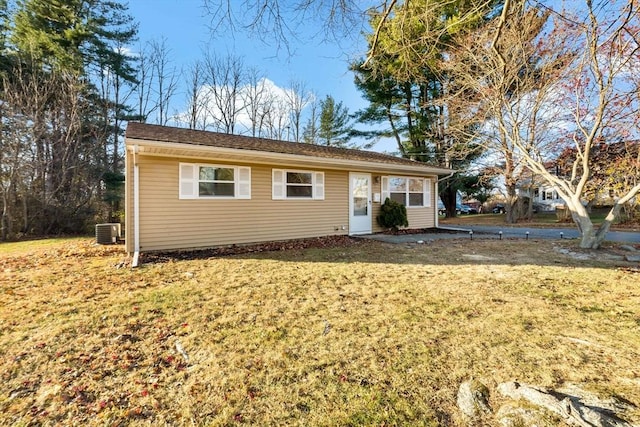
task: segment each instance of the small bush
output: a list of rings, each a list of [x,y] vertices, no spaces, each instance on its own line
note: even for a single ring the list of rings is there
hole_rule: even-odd
[[[377,216],[377,220],[380,226],[388,229],[392,229],[396,230],[400,227],[408,227],[408,220],[405,206],[387,197],[381,208],[381,213]]]

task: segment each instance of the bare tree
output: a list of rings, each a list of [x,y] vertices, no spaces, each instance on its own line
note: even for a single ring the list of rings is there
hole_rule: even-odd
[[[288,107],[285,100],[272,94],[269,98],[266,104],[263,126],[265,134],[264,136],[269,138],[281,140],[290,139],[290,125]]]
[[[187,93],[188,99],[186,118],[187,124],[190,129],[206,129],[207,123],[207,116],[206,111],[209,100],[208,95],[208,91],[203,87],[205,80],[205,67],[202,61],[196,60],[190,65],[186,74]]]
[[[265,79],[261,72],[256,68],[251,68],[247,71],[246,78],[246,84],[242,93],[242,100],[249,123],[249,132],[253,137],[260,136],[267,108],[269,104],[268,100],[271,95]]]
[[[481,40],[463,52],[464,59],[456,62],[460,79],[478,72],[485,78],[466,79],[474,82],[474,93],[480,99],[475,111],[486,116],[487,128],[502,154],[524,163],[529,170],[555,187],[581,232],[581,248],[598,248],[622,207],[640,191],[640,185],[635,185],[619,195],[602,225],[596,230],[585,206],[588,184],[593,179],[596,148],[601,144],[610,144],[639,134],[635,126],[640,109],[633,86],[627,81],[638,61],[639,46],[638,41],[639,15],[633,0],[620,7],[601,3],[597,8],[588,0],[585,5],[586,17],[567,19],[568,13],[555,14],[554,19],[538,36],[531,37],[533,30],[538,31],[540,26],[530,17],[540,16],[541,11],[526,10],[523,3],[515,3],[496,23],[497,27],[483,37],[476,32],[473,40]],[[547,162],[556,160],[561,153],[572,158],[565,173],[549,170]]]
[[[135,91],[137,108],[137,119],[142,122],[147,122],[150,116],[157,108],[157,104],[153,103],[151,98],[153,85],[155,80],[155,69],[153,65],[151,53],[148,42],[144,47],[140,46],[137,55],[138,62]]]
[[[572,129],[565,133],[565,140],[574,149],[574,158],[570,174],[565,177],[555,175],[544,168],[539,155],[523,153],[529,167],[556,187],[559,194],[565,201],[570,212],[582,235],[580,246],[584,248],[599,248],[612,224],[618,217],[623,206],[640,192],[640,183],[619,195],[602,224],[596,229],[583,202],[583,196],[593,173],[594,153],[600,143],[611,143],[621,135],[629,137],[640,112],[634,87],[627,84],[628,76],[636,71],[640,56],[640,12],[636,1],[630,0],[620,8],[617,4],[595,6],[591,0],[586,0],[587,19],[583,25],[565,24],[578,33],[582,42],[565,81],[563,99],[571,118]],[[634,138],[638,136],[636,126]]]
[[[3,98],[2,103],[2,117],[3,121],[0,172],[0,180],[3,200],[2,239],[13,238],[15,233],[14,223],[20,218],[21,226],[20,231],[24,233],[30,230],[34,215],[42,216],[41,206],[46,204],[48,196],[48,188],[47,184],[49,143],[47,136],[47,113],[50,100],[56,92],[54,81],[50,76],[30,67],[27,61],[18,61],[9,73],[2,75]],[[41,204],[37,207],[31,205],[32,202]]]
[[[70,231],[82,229],[84,217],[76,214],[94,200],[97,180],[92,179],[93,167],[96,158],[102,158],[104,151],[94,132],[88,132],[81,119],[88,113],[89,101],[85,96],[87,87],[86,83],[79,75],[53,70],[41,70],[22,61],[14,63],[11,72],[2,77],[3,94],[2,109],[3,128],[1,133],[0,182],[3,203],[2,224],[2,238],[10,238],[16,234],[15,224],[21,223],[19,232],[45,235],[60,230]]]
[[[156,108],[156,123],[162,125],[166,125],[170,119],[169,109],[171,102],[177,91],[178,86],[179,74],[176,68],[172,63],[170,50],[167,44],[166,37],[159,40],[154,40],[149,43],[150,53],[149,58],[155,79],[152,89]]]
[[[312,94],[311,96],[312,98],[310,105],[310,109],[309,116],[305,125],[303,129],[303,142],[307,143],[316,144],[318,143],[320,138],[319,133],[320,109],[320,103],[316,96]]]
[[[251,2],[233,2],[226,0],[203,0],[205,9],[211,19],[211,29],[213,33],[235,32],[239,29],[246,30],[253,36],[266,42],[267,36],[269,44],[274,44],[277,48],[289,51],[291,40],[301,40],[303,32],[299,29],[304,26],[307,30],[310,25],[316,25],[319,30],[311,35],[307,41],[316,41],[318,35],[337,44],[359,36],[360,31],[365,23],[369,7],[363,7],[359,2],[347,0],[297,0],[293,1],[271,0],[259,0]]]
[[[296,142],[300,142],[302,138],[302,125],[301,121],[304,108],[309,104],[312,98],[311,93],[307,91],[305,84],[301,81],[292,80],[289,86],[285,93],[290,113],[290,121],[292,140]]]
[[[484,123],[471,137],[480,140],[486,147],[488,152],[485,157],[493,161],[494,170],[499,167],[504,180],[507,222],[512,223],[518,219],[519,212],[515,205],[518,199],[517,188],[523,177],[530,177],[520,152],[524,150],[529,152],[542,143],[541,139],[549,136],[548,129],[553,126],[551,106],[546,101],[553,95],[558,72],[562,67],[562,59],[570,55],[567,45],[570,38],[549,38],[543,48],[539,43],[540,34],[550,15],[532,8],[525,13],[519,7],[507,15],[503,15],[491,24],[472,32],[467,40],[452,50],[451,60],[445,61],[450,75],[457,86],[451,94],[451,103],[459,112],[478,116],[478,122]],[[496,43],[495,34],[501,35]]]
[[[214,122],[214,127],[219,131],[230,134],[234,133],[238,118],[244,107],[242,100],[241,93],[244,82],[245,74],[243,61],[239,58],[228,55],[222,58],[210,53],[205,56],[206,75],[209,93],[208,114]]]
[[[44,115],[45,101],[50,95],[49,91],[38,83],[38,78],[33,74],[26,71],[23,63],[19,63],[14,67],[11,77],[2,73],[1,86],[3,90],[3,98],[0,104],[0,119],[3,124],[0,131],[0,189],[2,196],[1,238],[2,242],[15,236],[15,219],[22,218],[22,231],[27,229],[29,224],[27,212],[28,206],[27,195],[34,173],[35,153],[33,149],[34,114]]]
[[[270,137],[270,123],[272,112],[275,108],[276,100],[275,95],[271,92],[267,91],[265,96],[262,102],[259,110],[258,119],[258,137]]]

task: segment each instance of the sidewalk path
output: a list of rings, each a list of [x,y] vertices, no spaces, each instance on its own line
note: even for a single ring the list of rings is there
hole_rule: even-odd
[[[439,231],[430,233],[393,235],[387,234],[375,234],[356,236],[396,244],[426,242],[430,240],[443,239],[471,239],[470,231],[473,231],[473,238],[491,238],[498,239],[502,230],[502,238],[557,239],[578,239],[579,233],[575,228],[542,228],[514,227],[506,226],[502,227],[496,226],[472,226],[463,228],[443,227],[439,227]],[[640,243],[640,232],[630,232],[610,231],[604,240],[614,242]]]
[[[562,232],[563,238],[573,239],[581,236],[576,228],[539,228],[486,226],[470,226],[474,233],[479,233],[492,235],[498,235],[501,230],[503,233],[503,237],[521,237],[526,238],[526,233],[529,232],[529,238],[544,238],[559,239]],[[640,233],[636,232],[609,231],[605,239],[606,241],[619,242],[640,243]]]

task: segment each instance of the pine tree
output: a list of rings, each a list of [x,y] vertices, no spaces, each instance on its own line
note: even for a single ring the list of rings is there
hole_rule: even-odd
[[[333,97],[327,95],[324,100],[320,101],[320,112],[318,133],[319,143],[328,146],[343,147],[347,147],[349,141],[352,128],[350,122],[350,118],[348,108],[344,106],[342,102],[336,103]]]

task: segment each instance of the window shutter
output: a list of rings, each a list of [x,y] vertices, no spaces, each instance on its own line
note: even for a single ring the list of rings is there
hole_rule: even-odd
[[[424,193],[423,202],[425,207],[431,207],[431,179],[425,179],[424,182],[423,186]]]
[[[381,195],[382,193],[381,202],[383,205],[386,200],[386,199],[390,197],[389,188],[389,179],[386,175],[381,178]]]
[[[251,199],[251,168],[247,167],[237,167],[238,175],[238,184],[237,199]]]
[[[314,175],[314,188],[313,193],[314,199],[319,200],[324,200],[324,172],[315,172]]]
[[[197,166],[193,164],[180,163],[179,178],[179,199],[190,199],[197,198],[198,192]]]
[[[277,200],[285,198],[285,173],[283,170],[273,169],[272,172],[272,199]]]

